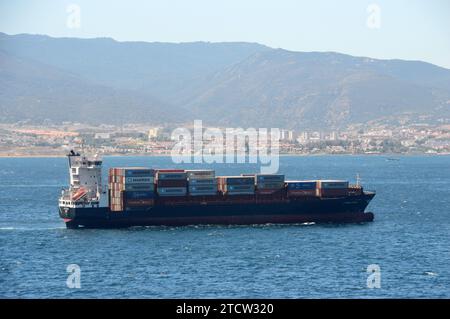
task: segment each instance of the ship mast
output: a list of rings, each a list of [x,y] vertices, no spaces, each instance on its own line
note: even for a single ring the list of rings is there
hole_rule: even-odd
[[[358,186],[358,188],[361,184],[361,180],[360,175],[358,172],[356,175],[356,186]]]

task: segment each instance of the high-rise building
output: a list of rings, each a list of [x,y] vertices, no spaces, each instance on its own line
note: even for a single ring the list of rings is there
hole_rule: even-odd
[[[288,130],[288,139],[289,141],[293,141],[294,139],[294,131],[290,130],[289,132]]]
[[[151,139],[158,137],[159,129],[160,128],[156,127],[154,128],[150,128],[148,131],[148,138]]]

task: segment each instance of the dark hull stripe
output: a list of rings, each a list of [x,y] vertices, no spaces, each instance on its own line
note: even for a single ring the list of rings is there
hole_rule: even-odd
[[[142,218],[133,218],[106,220],[84,219],[74,220],[66,223],[68,227],[75,227],[79,225],[90,228],[115,228],[135,226],[174,226],[197,225],[241,225],[264,224],[295,224],[312,222],[319,223],[351,223],[368,222],[373,221],[374,217],[373,213],[368,212],[366,213],[347,213],[325,214],[297,215],[275,215],[221,216],[189,217],[153,218],[152,217]]]
[[[148,209],[141,209],[132,211],[112,212],[107,207],[99,208],[80,208],[60,209],[60,216],[64,218],[68,227],[75,227],[79,225],[87,227],[118,227],[164,225],[171,226],[203,224],[215,224],[236,225],[278,223],[282,224],[313,222],[319,223],[326,222],[335,222],[340,223],[373,221],[373,213],[363,213],[374,194],[366,194],[358,196],[351,196],[343,198],[328,199],[300,200],[282,203],[261,203],[222,205],[215,204],[201,205],[156,205]]]

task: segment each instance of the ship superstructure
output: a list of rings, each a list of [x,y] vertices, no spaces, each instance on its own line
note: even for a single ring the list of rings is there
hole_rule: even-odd
[[[68,189],[63,189],[59,201],[59,208],[66,208],[100,207],[100,199],[102,192],[102,160],[96,156],[92,157],[88,157],[72,151],[67,156],[68,158],[70,183]]]

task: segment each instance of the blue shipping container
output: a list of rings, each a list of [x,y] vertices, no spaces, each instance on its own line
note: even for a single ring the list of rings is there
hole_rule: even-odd
[[[200,186],[189,186],[189,192],[217,192],[217,185],[212,185],[206,186],[208,185],[204,185]]]
[[[125,198],[130,199],[150,199],[155,197],[155,193],[151,191],[126,191],[125,194]]]
[[[187,175],[186,173],[178,172],[158,172],[157,177],[160,180],[170,180],[187,179]]]
[[[247,177],[241,176],[243,177],[226,177],[224,178],[227,185],[254,185],[255,182],[254,177]]]
[[[284,182],[285,178],[285,176],[280,174],[257,174],[256,176],[257,184],[266,182],[264,183],[280,182]]]
[[[126,177],[125,180],[125,184],[142,184],[146,183],[149,184],[153,184],[154,182],[154,177],[150,176],[134,176],[132,177]]]
[[[156,172],[152,169],[146,169],[142,168],[144,169],[124,169],[125,173],[125,177],[153,177],[155,173]]]
[[[287,189],[290,190],[312,190],[316,189],[317,183],[316,181],[287,181]]]
[[[155,189],[155,184],[151,183],[153,184],[127,184],[124,186],[124,190],[127,191],[154,191]]]
[[[209,179],[189,179],[189,182],[188,180],[189,185],[217,185],[217,183],[215,179],[213,178]]]
[[[254,195],[254,192],[252,191],[229,191],[225,194],[230,195]]]
[[[265,183],[258,183],[257,186],[258,189],[280,189],[284,188],[284,182],[267,182]]]
[[[157,191],[160,196],[171,196],[171,195],[175,196],[179,196],[186,195],[187,191],[188,190],[184,187],[167,187],[163,188],[159,187]]]
[[[226,191],[241,191],[239,190],[246,191],[254,191],[254,186],[252,185],[228,185],[226,189],[228,190]]]

